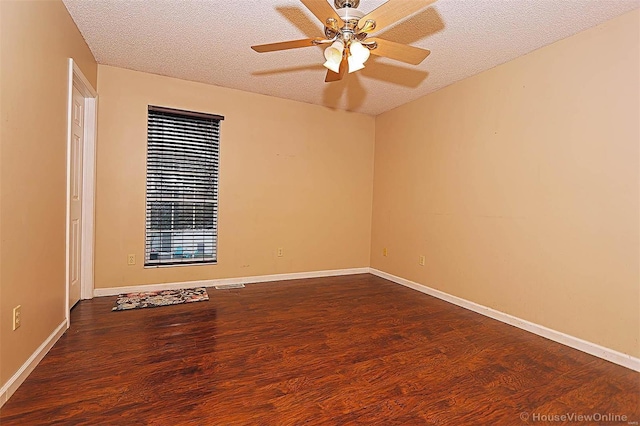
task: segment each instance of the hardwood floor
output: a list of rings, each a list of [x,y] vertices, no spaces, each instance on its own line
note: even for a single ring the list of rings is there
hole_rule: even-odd
[[[111,313],[115,297],[82,301],[72,312],[70,328],[0,412],[0,425],[68,424],[73,425],[123,424],[176,425],[343,425],[347,424],[410,425],[418,424],[461,425],[481,424],[496,425],[546,424],[544,415],[626,415],[626,420],[606,424],[625,424],[639,421],[640,374],[374,276],[361,275],[247,285],[243,290],[209,290],[210,302]],[[585,424],[570,421],[551,424]]]

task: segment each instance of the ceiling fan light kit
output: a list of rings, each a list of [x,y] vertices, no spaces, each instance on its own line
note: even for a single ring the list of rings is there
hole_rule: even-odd
[[[351,73],[364,68],[364,64],[368,59],[370,54],[369,50],[357,41],[351,42],[348,49],[348,52],[345,52],[344,44],[340,41],[335,41],[332,45],[326,48],[324,54],[326,61],[323,65],[328,69],[335,73],[339,73],[339,68],[343,57],[346,53],[348,64],[348,72]]]
[[[340,41],[335,41],[330,46],[325,49],[325,59],[328,60],[336,60],[334,59],[340,60],[342,56],[344,49],[344,44]]]
[[[324,25],[325,38],[306,39],[252,46],[252,49],[260,53],[319,45],[330,44],[324,51],[325,60],[324,65],[328,70],[325,82],[331,82],[341,80],[347,72],[351,73],[363,69],[371,53],[375,55],[417,65],[429,55],[430,51],[377,38],[367,39],[370,32],[379,31],[430,5],[436,0],[390,0],[366,15],[357,9],[361,0],[334,0],[335,11],[326,0],[300,0]]]
[[[359,41],[353,41],[350,46],[350,51],[353,58],[359,62],[364,64],[370,56],[370,50],[366,47]]]
[[[356,71],[358,71],[364,68],[364,63],[356,61],[352,56],[348,56],[348,73],[352,73]]]

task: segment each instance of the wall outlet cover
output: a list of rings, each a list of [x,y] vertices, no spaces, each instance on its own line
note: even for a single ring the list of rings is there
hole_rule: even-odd
[[[21,305],[17,305],[13,310],[13,329],[14,331],[21,326]]]

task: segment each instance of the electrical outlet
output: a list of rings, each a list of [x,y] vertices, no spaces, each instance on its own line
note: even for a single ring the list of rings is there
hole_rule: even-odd
[[[388,251],[386,247],[384,249],[383,247],[382,254],[385,258],[388,254]]]
[[[277,251],[277,257],[282,257],[284,256],[284,252],[283,248],[278,248]]]
[[[419,257],[419,265],[421,266],[425,266],[425,257],[426,256],[422,255],[420,256]]]
[[[13,329],[14,331],[21,326],[21,305],[17,305],[13,310]]]
[[[135,254],[129,254],[127,258],[127,264],[130,265],[135,265],[136,261]]]

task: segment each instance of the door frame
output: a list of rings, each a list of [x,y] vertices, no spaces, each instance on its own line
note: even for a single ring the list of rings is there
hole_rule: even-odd
[[[95,89],[84,75],[73,59],[68,58],[68,87],[67,120],[66,165],[66,228],[65,243],[66,247],[65,260],[65,316],[68,328],[70,324],[69,288],[70,268],[70,211],[71,189],[71,158],[73,91],[74,86],[85,99],[84,120],[83,168],[81,246],[81,272],[80,276],[81,300],[93,298],[94,282],[95,194],[95,184],[97,124],[97,101],[98,95]]]

